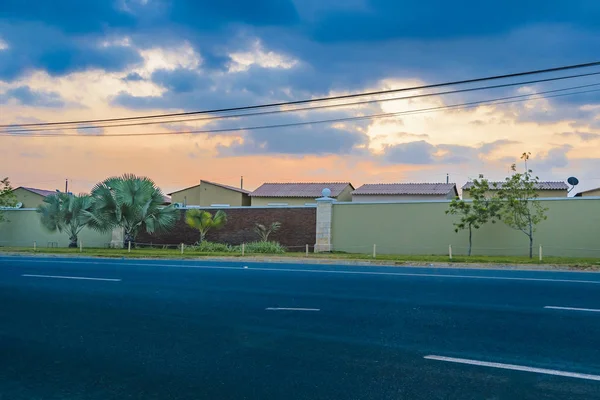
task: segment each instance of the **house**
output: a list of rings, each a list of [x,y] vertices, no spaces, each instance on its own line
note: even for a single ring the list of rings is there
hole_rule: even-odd
[[[352,193],[352,202],[377,202],[400,201],[446,200],[450,200],[458,196],[456,184],[452,183],[391,183],[389,184],[379,183],[373,184],[364,184]]]
[[[598,188],[592,189],[580,192],[575,195],[575,197],[600,197],[600,187]]]
[[[190,205],[199,206],[213,206],[217,205],[224,206],[250,206],[249,191],[240,188],[204,180],[200,180],[200,184],[167,194],[171,197],[171,204],[179,203],[186,206]]]
[[[569,188],[565,182],[555,181],[543,181],[538,183],[536,190],[538,197],[542,198],[561,197],[567,197],[568,192]],[[463,199],[470,199],[469,190],[473,186],[473,182],[469,181],[462,188],[462,195]],[[504,182],[489,182],[490,187],[490,191],[493,191],[501,189]],[[495,183],[495,187],[493,186]]]
[[[16,204],[21,203],[21,208],[36,208],[43,204],[43,200],[48,196],[58,193],[56,191],[26,187],[21,186],[14,189],[12,193],[13,193],[16,199]]]
[[[292,206],[302,206],[308,204],[315,204],[315,199],[321,197],[323,189],[327,188],[331,190],[331,197],[339,201],[351,202],[351,194],[354,189],[351,183],[345,182],[323,182],[321,183],[265,183],[250,194],[252,201],[252,206],[267,206],[271,205]]]

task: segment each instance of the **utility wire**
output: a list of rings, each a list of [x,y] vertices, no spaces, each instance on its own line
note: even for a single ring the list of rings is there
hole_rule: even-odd
[[[99,134],[77,135],[53,134],[30,134],[0,133],[0,136],[9,136],[22,138],[35,137],[67,137],[71,138],[78,137],[131,137],[154,136],[167,136],[192,134],[219,133],[278,128],[283,128],[295,126],[301,126],[317,124],[343,122],[361,120],[375,119],[440,111],[449,109],[462,108],[469,108],[481,105],[490,105],[514,103],[524,101],[537,95],[536,99],[559,97],[600,91],[600,89],[595,89],[577,92],[556,94],[547,96],[539,96],[543,94],[560,92],[568,90],[573,90],[573,88],[565,88],[529,94],[504,97],[494,99],[477,101],[451,105],[434,107],[415,110],[386,113],[374,114],[363,116],[349,117],[311,121],[269,125],[243,127],[202,130],[195,130],[179,132],[153,132],[147,133]],[[584,85],[586,87],[599,86],[600,83],[596,84]]]
[[[428,89],[440,87],[465,84],[517,77],[538,74],[556,72],[598,66],[600,66],[600,61],[587,63],[570,65],[558,67],[507,74],[471,79],[418,86],[413,87],[366,92],[352,94],[284,102],[254,105],[248,106],[227,108],[165,114],[159,114],[144,116],[116,118],[88,120],[62,121],[41,123],[0,125],[0,128],[25,127],[63,125],[106,122],[135,120],[181,116],[200,114],[207,114],[264,108],[285,106],[326,101],[395,93],[416,90]]]
[[[600,72],[590,73],[518,82],[512,83],[454,90],[442,92],[429,93],[407,96],[368,100],[346,103],[304,107],[291,109],[225,115],[161,121],[140,122],[105,125],[96,125],[65,127],[57,127],[33,129],[7,129],[0,132],[17,133],[23,133],[60,130],[80,130],[106,128],[165,124],[200,121],[208,121],[253,116],[270,115],[283,113],[345,107],[359,105],[420,98],[493,89],[547,82],[576,78],[600,75]],[[587,87],[587,85],[573,87],[572,89]]]

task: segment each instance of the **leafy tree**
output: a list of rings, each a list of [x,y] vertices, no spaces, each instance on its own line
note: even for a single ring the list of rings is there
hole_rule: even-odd
[[[92,206],[92,198],[87,195],[75,195],[64,193],[57,193],[46,197],[43,204],[38,207],[37,211],[40,215],[42,225],[50,231],[67,232],[69,236],[69,247],[74,248],[78,247],[78,234],[87,224],[90,219],[90,213]]]
[[[267,242],[268,240],[269,235],[278,231],[281,227],[281,223],[279,222],[274,222],[269,226],[267,226],[262,224],[256,223],[254,229],[254,230],[260,238],[262,242]]]
[[[459,215],[460,217],[459,221],[454,222],[455,230],[457,233],[461,230],[468,230],[469,235],[468,256],[472,254],[472,237],[473,229],[478,229],[484,224],[488,222],[495,223],[499,216],[501,205],[497,197],[490,195],[490,188],[488,180],[483,178],[481,174],[478,179],[473,179],[473,184],[469,191],[472,201],[466,201],[456,197],[450,204],[446,214]]]
[[[92,190],[91,195],[94,203],[91,212],[88,213],[90,218],[88,223],[89,227],[105,233],[116,227],[122,227],[124,231],[124,245],[134,242],[138,232],[142,229],[151,234],[172,229],[178,220],[179,212],[173,205],[163,206],[164,196],[160,188],[150,179],[146,177],[139,177],[132,174],[126,174],[120,177],[111,177],[97,184]]]
[[[533,242],[536,225],[548,217],[544,213],[548,210],[542,206],[538,199],[539,178],[532,175],[532,170],[527,168],[527,161],[531,153],[524,153],[521,157],[525,163],[525,173],[518,173],[514,163],[511,167],[513,172],[512,176],[506,178],[502,186],[498,192],[498,197],[503,200],[503,204],[502,219],[505,224],[512,228],[523,232],[529,239],[529,257],[533,258]]]
[[[218,229],[225,225],[227,221],[227,214],[221,210],[217,211],[214,216],[210,212],[196,209],[192,209],[187,211],[185,216],[187,224],[191,227],[198,230],[200,233],[200,243],[204,241],[207,233],[213,228]]]
[[[0,222],[4,222],[5,218],[2,207],[13,207],[16,201],[16,198],[13,193],[13,189],[8,178],[0,179]]]

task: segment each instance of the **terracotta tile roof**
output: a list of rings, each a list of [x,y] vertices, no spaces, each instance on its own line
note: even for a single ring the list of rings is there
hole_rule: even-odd
[[[20,188],[42,196],[45,197],[50,196],[48,195],[53,195],[57,193],[56,191],[40,189],[28,187],[24,187],[22,186],[15,189],[15,190]]]
[[[321,183],[265,183],[250,194],[253,197],[288,197],[311,198],[321,197],[323,188],[329,188],[331,191],[331,197],[337,197],[349,186],[353,189],[352,185],[348,182],[325,182]]]
[[[568,185],[564,182],[560,181],[543,181],[538,183],[537,188],[539,190],[567,190],[569,189]],[[496,190],[501,189],[504,182],[495,182],[489,181],[490,190]],[[461,188],[464,190],[469,190],[473,186],[473,182],[469,181]],[[492,187],[493,184],[496,184],[496,187]]]
[[[446,195],[451,192],[457,193],[456,190],[456,185],[453,183],[391,183],[387,184],[379,183],[374,184],[366,184],[360,187],[351,194],[353,195]]]

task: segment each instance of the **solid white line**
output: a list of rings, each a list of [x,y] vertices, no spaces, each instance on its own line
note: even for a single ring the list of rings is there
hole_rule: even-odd
[[[463,279],[498,280],[548,282],[573,283],[600,284],[600,281],[561,279],[539,278],[502,277],[494,276],[461,275],[439,274],[413,273],[391,272],[350,271],[336,270],[325,270],[303,269],[281,268],[249,267],[250,268],[223,266],[211,266],[189,265],[154,263],[122,263],[123,266],[146,266],[184,268],[211,269],[233,270],[254,271],[291,272],[337,274],[372,275],[399,276],[423,277]],[[10,260],[14,262],[49,263],[72,264],[89,264],[96,265],[105,264],[114,265],[119,263],[104,261],[85,261],[45,260]]]
[[[269,308],[265,308],[265,310],[270,311],[320,311],[320,309],[312,308],[295,308],[275,307],[267,307]]]
[[[49,278],[60,279],[85,280],[105,281],[120,282],[121,280],[122,279],[104,278],[83,277],[67,276],[62,276],[46,275],[26,274],[21,275],[24,277]]]
[[[595,375],[578,373],[547,369],[530,367],[518,365],[489,362],[457,358],[429,355],[424,357],[425,359],[441,361],[464,364],[487,367],[519,371],[538,373],[543,374],[567,377],[590,380],[600,381],[600,375]]]
[[[570,307],[550,306],[546,306],[543,308],[547,309],[566,310],[571,311],[575,311],[594,312],[600,312],[600,309],[577,308]]]

